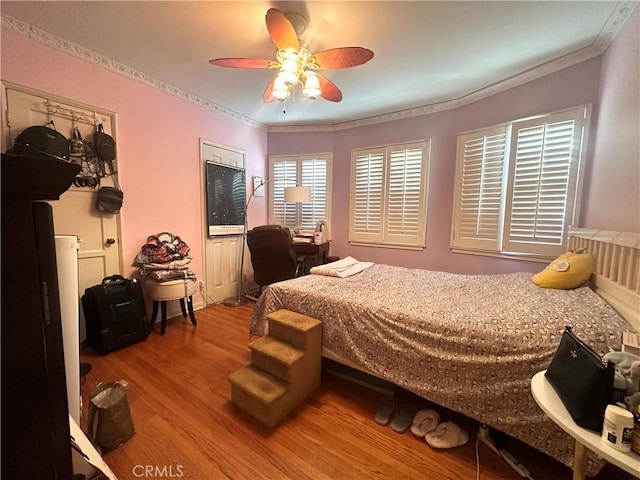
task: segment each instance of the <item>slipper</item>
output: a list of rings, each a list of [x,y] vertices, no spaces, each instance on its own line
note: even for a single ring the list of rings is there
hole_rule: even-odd
[[[447,421],[439,424],[434,431],[426,434],[425,439],[430,446],[434,448],[438,448],[442,449],[447,448],[452,448],[464,445],[468,442],[468,435],[466,431],[451,421]]]
[[[411,427],[413,419],[416,413],[417,409],[413,404],[407,403],[402,403],[399,407],[396,414],[390,424],[392,429],[397,433],[403,433]]]
[[[411,428],[411,432],[418,437],[425,437],[426,434],[434,431],[440,422],[440,415],[435,410],[429,409],[422,409],[415,414]]]
[[[375,420],[379,425],[386,426],[389,422],[398,405],[396,398],[392,395],[389,395],[382,398],[379,403],[377,409],[375,416]]]

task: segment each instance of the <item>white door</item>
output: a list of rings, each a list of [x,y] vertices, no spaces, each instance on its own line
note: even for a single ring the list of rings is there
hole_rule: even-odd
[[[83,294],[85,289],[101,282],[105,276],[121,273],[121,260],[119,236],[119,216],[114,214],[102,214],[94,208],[94,204],[97,188],[71,186],[58,200],[50,202],[53,210],[55,233],[59,235],[76,235],[80,240],[78,256],[79,295]],[[23,92],[9,87],[6,91],[6,125],[3,125],[3,144],[12,146],[16,136],[29,125],[44,125],[53,120],[57,131],[70,138],[74,124],[79,129],[84,139],[90,138],[94,132],[96,123],[102,123],[106,133],[110,135],[113,130],[113,115],[106,113],[101,113],[84,106],[77,106],[55,100],[42,95]],[[114,185],[111,177],[101,178],[101,186]]]
[[[221,302],[226,299],[236,297],[239,292],[241,248],[244,248],[244,235],[209,236],[205,218],[203,218],[205,241],[205,305]],[[201,140],[202,185],[203,191],[202,195],[203,211],[206,212],[206,181],[205,162],[210,161],[244,169],[245,155],[243,151],[229,147],[225,147],[205,140]],[[246,268],[247,259],[245,258],[243,272]],[[249,254],[245,251],[245,257]]]
[[[205,287],[206,305],[222,302],[224,299],[236,297],[239,292],[239,277],[240,249],[243,245],[243,236],[238,235],[234,236],[223,236],[207,238],[205,245],[206,269],[206,282]],[[248,255],[247,251],[244,255]]]

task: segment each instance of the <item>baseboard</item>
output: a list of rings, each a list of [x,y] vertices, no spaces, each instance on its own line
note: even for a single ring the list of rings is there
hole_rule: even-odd
[[[193,303],[193,307],[194,311],[199,310],[206,308],[207,305],[205,304],[204,300],[202,300],[196,303],[196,302]],[[181,315],[181,312],[180,313]]]
[[[182,317],[182,311],[180,308],[180,304],[178,300],[167,302],[167,319],[171,319],[177,317]],[[194,302],[193,305],[194,312],[206,308],[203,300],[198,302]],[[157,315],[156,322],[158,322],[161,318],[161,312],[159,307]],[[147,312],[150,320],[151,318],[152,310]],[[186,300],[185,302],[185,309],[186,307]]]

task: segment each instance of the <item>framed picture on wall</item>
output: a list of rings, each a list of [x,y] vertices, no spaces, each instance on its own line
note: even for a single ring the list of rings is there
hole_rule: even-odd
[[[259,176],[254,176],[253,179],[253,184],[254,196],[259,197],[264,197],[265,193],[264,192],[264,181],[263,177]]]

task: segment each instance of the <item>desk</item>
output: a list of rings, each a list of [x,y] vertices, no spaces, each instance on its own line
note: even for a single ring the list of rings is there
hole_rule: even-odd
[[[611,463],[634,475],[638,475],[640,471],[640,455],[633,452],[625,453],[620,452],[602,443],[601,436],[596,433],[578,426],[573,420],[550,383],[544,378],[545,370],[534,375],[531,382],[531,391],[535,400],[542,410],[559,426],[567,433],[576,440],[573,469],[573,480],[584,480],[585,465],[586,461],[585,446]]]
[[[318,265],[327,263],[329,250],[329,242],[324,242],[320,244],[296,243],[292,243],[292,248],[295,254],[299,256],[305,256],[304,264],[304,268],[306,272],[312,267]]]

